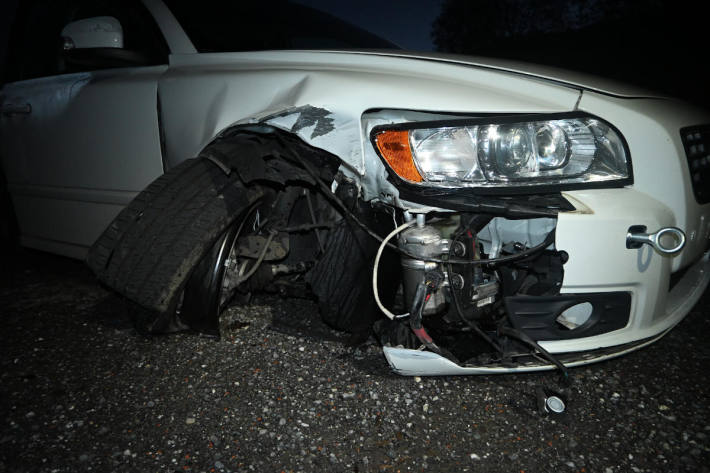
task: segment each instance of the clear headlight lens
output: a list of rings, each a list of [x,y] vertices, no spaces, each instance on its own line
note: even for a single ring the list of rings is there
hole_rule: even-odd
[[[380,127],[373,130],[373,141],[380,154],[395,173],[407,181],[445,187],[463,186],[490,187],[593,183],[630,180],[630,165],[623,139],[617,131],[598,118],[587,116],[573,116],[545,120],[513,121],[509,118],[482,120],[459,124],[453,123],[429,127],[425,124],[409,123],[388,127]]]

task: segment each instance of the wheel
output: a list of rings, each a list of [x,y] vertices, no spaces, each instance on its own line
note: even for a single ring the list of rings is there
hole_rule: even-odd
[[[87,263],[103,283],[142,306],[160,314],[149,329],[154,332],[169,331],[181,328],[174,325],[174,314],[184,287],[193,269],[204,257],[235,220],[260,197],[258,188],[246,188],[235,173],[227,174],[207,159],[191,159],[183,162],[157,179],[136,197],[109,226],[90,249]]]
[[[287,226],[292,228],[309,221],[304,214],[305,188],[294,185],[283,188],[259,187],[260,199],[243,212],[239,216],[215,243],[199,264],[194,269],[185,287],[178,317],[180,321],[191,329],[210,336],[219,337],[219,317],[238,290],[243,294],[256,290],[286,291],[287,287],[278,284],[285,281],[278,275],[283,273],[292,284],[295,275],[304,273],[308,266],[304,261],[314,261],[318,251],[315,234],[310,231],[310,238],[283,231]]]
[[[199,264],[195,268],[185,287],[181,304],[179,308],[179,319],[192,329],[210,336],[219,337],[219,317],[231,300],[240,284],[244,283],[258,268],[262,261],[258,258],[241,255],[239,247],[240,239],[249,235],[258,237],[262,233],[259,224],[261,214],[258,201],[244,212],[215,243]]]

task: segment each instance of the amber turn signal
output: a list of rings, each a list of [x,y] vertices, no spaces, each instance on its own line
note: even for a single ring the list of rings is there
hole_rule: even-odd
[[[379,133],[376,137],[376,145],[381,155],[393,171],[400,177],[406,180],[414,182],[422,182],[423,179],[414,162],[409,143],[409,131],[389,130]]]

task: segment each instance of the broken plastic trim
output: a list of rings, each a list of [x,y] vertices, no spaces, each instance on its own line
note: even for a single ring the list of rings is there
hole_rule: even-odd
[[[526,372],[545,371],[557,369],[555,365],[541,362],[531,357],[523,358],[519,361],[511,363],[469,364],[457,364],[448,359],[433,352],[399,347],[383,346],[383,352],[392,370],[399,375],[408,376],[436,376],[457,375],[500,374],[516,372]],[[556,358],[567,368],[586,365],[618,357],[646,346],[658,340],[670,330],[670,328],[653,337],[633,342],[627,344],[587,351],[555,354]]]

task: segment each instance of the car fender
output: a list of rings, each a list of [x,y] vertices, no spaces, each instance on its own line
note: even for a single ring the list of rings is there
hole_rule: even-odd
[[[505,72],[458,64],[432,62],[414,58],[383,57],[374,54],[310,51],[267,51],[259,52],[172,55],[168,70],[159,83],[165,138],[166,167],[170,167],[198,154],[217,137],[234,126],[263,123],[294,133],[306,143],[338,156],[344,173],[362,184],[366,200],[376,197],[385,182],[382,164],[376,159],[368,159],[363,147],[370,146],[361,124],[362,113],[375,109],[412,110],[464,114],[561,112],[574,109],[581,93],[578,89]]]

